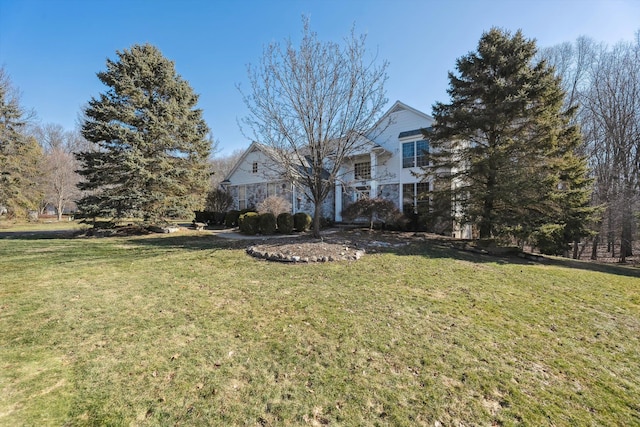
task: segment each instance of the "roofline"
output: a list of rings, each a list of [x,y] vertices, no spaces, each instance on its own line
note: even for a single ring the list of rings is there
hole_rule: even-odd
[[[383,115],[372,127],[367,133],[368,134],[372,132],[375,129],[389,117],[391,113],[395,108],[399,106],[412,112],[428,120],[435,122],[435,119],[431,116],[404,103],[398,100],[383,114]]]
[[[264,149],[264,145],[254,140],[238,160],[230,171],[223,179],[230,182],[229,178],[237,171],[239,167],[253,150],[254,148],[258,149],[273,160],[275,160],[268,152],[268,151]]]

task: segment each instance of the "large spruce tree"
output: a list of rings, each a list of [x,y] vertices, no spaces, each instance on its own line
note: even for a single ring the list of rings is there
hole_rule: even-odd
[[[526,237],[544,224],[566,222],[567,204],[583,202],[590,189],[585,177],[576,175],[575,170],[583,171],[584,160],[575,156],[574,151],[582,141],[578,129],[570,124],[575,109],[563,109],[564,93],[553,69],[543,61],[535,62],[536,46],[534,41],[525,39],[519,30],[515,35],[495,28],[482,35],[476,51],[459,58],[456,63],[457,74],[449,73],[451,103],[435,103],[433,111],[436,122],[429,136],[431,143],[431,165],[425,168],[426,174],[452,184],[446,191],[453,193],[459,220],[475,225],[481,238],[511,235]],[[571,221],[570,239],[583,229]],[[578,218],[583,212],[577,208],[573,211]],[[570,196],[565,192],[570,188],[572,192]]]
[[[78,203],[79,210],[87,216],[113,218],[133,217],[155,222],[168,217],[183,216],[204,204],[208,180],[208,158],[211,147],[208,128],[202,117],[202,111],[196,108],[198,97],[187,82],[176,73],[173,62],[165,58],[156,47],[145,43],[117,52],[118,61],[107,60],[107,70],[96,75],[109,89],[97,98],[91,99],[85,111],[86,118],[82,127],[83,137],[97,145],[97,149],[78,153],[83,180],[78,187],[87,194]]]
[[[4,68],[0,66],[0,207],[7,210],[10,216],[25,217],[28,210],[37,210],[42,199],[43,194],[39,185],[43,161],[43,152],[35,139],[27,134],[26,127],[33,117],[33,113],[26,110],[20,105],[19,93],[12,83]]]

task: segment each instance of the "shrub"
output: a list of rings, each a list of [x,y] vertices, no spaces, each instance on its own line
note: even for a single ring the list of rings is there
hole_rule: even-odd
[[[238,221],[240,213],[239,211],[235,210],[231,210],[226,213],[224,221],[226,227],[234,227],[238,225]]]
[[[194,211],[195,217],[195,222],[206,223],[205,214],[205,212],[203,211]]]
[[[302,212],[298,212],[293,216],[294,224],[294,229],[299,232],[303,232],[309,230],[312,222],[312,218],[309,214]]]
[[[261,213],[271,212],[275,217],[282,213],[291,211],[291,203],[282,197],[276,196],[270,196],[257,205],[257,212]]]
[[[211,218],[212,218],[209,223],[211,225],[222,225],[224,224],[225,216],[226,216],[225,212],[213,212]]]
[[[247,212],[247,213],[240,215],[238,220],[240,232],[244,234],[253,235],[257,234],[259,230],[259,215],[255,212]]]
[[[343,217],[348,220],[354,220],[358,218],[367,218],[371,230],[372,229],[376,220],[383,223],[391,222],[395,220],[399,212],[394,203],[389,200],[381,198],[363,198],[346,207],[342,213]]]
[[[206,200],[206,210],[212,212],[224,212],[232,206],[234,201],[233,196],[229,193],[221,189],[214,189],[208,192]]]
[[[565,255],[569,249],[569,245],[564,238],[564,232],[565,226],[560,224],[545,224],[537,231],[532,234],[532,246],[536,247],[541,253],[549,255]]]
[[[277,222],[276,224],[276,218],[273,213],[269,212],[259,214],[259,220],[258,218],[259,225],[259,229],[260,233],[267,235],[274,234],[276,231]]]
[[[320,220],[320,228],[323,229],[329,228],[334,226],[334,220],[329,217],[321,217]]]
[[[283,234],[291,234],[294,228],[294,220],[293,216],[289,212],[285,212],[278,215],[277,220],[277,227],[279,232]]]

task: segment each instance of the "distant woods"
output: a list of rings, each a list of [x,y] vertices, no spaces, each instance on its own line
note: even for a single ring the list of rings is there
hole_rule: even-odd
[[[567,94],[565,104],[578,106],[575,121],[581,128],[583,143],[578,149],[587,158],[593,182],[592,205],[602,207],[602,213],[592,226],[595,233],[591,245],[592,258],[596,259],[603,244],[612,257],[618,257],[622,261],[632,255],[633,243],[637,236],[640,219],[640,30],[632,42],[622,42],[612,46],[607,46],[586,38],[580,38],[572,43],[565,43],[541,50],[540,56],[554,66]]]

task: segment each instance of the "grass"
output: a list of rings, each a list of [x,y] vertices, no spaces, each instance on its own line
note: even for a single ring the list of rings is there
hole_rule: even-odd
[[[367,255],[359,261],[309,265],[274,264],[249,258],[240,247],[208,235],[188,232],[179,234],[100,239],[18,238],[0,240],[0,425],[426,425],[640,425],[640,274],[614,265],[603,271],[590,271],[587,264],[556,262],[545,264],[522,263],[464,253],[428,244],[411,245],[390,253]]]
[[[34,232],[68,230],[79,230],[87,227],[87,225],[81,223],[77,220],[71,221],[66,220],[58,221],[55,219],[50,219],[28,222],[17,220],[0,219],[0,232]]]

